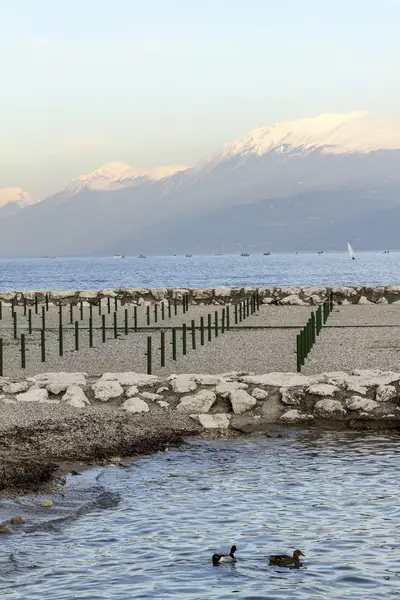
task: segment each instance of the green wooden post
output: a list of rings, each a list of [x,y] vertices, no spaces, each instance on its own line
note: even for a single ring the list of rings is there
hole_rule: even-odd
[[[73,305],[71,302],[69,306],[70,320],[70,324],[74,323],[73,322]]]
[[[301,372],[302,359],[301,352],[302,349],[301,344],[301,334],[298,334],[296,338],[296,348],[297,368],[297,372]]]
[[[177,359],[177,341],[176,328],[172,328],[172,358],[175,362]]]
[[[62,311],[62,305],[60,305],[59,308],[59,355],[63,357],[63,330]]]
[[[230,328],[230,306],[228,305],[226,309],[226,328],[229,332]]]
[[[238,322],[238,308],[237,304],[235,304],[234,309],[234,318],[235,326]]]
[[[45,306],[47,312],[49,309],[49,295],[50,294],[46,293],[45,298]]]
[[[147,326],[150,326],[150,306],[147,306],[146,313],[146,318]]]
[[[203,346],[205,342],[204,329],[204,316],[201,316],[200,319],[200,342],[201,346]]]
[[[13,314],[13,331],[14,339],[17,339],[17,314],[15,311]]]
[[[108,297],[107,300],[107,304],[108,314],[112,313],[111,312],[111,304],[110,297]]]
[[[174,301],[174,313],[176,317],[177,314],[177,309],[178,311],[177,303],[177,299],[175,296]]]
[[[32,334],[32,309],[29,309],[28,312],[28,330],[29,334]]]
[[[80,320],[83,320],[84,314],[83,301],[81,301],[80,304]]]
[[[312,345],[315,343],[316,339],[316,332],[315,319],[315,315],[314,310],[311,314],[311,326],[310,324],[311,329],[312,339],[311,338]]]
[[[168,299],[168,318],[171,319],[171,301],[172,300]]]
[[[44,306],[42,306],[42,329],[45,329],[45,323],[46,325],[45,317],[46,311]]]
[[[100,317],[102,314],[102,300],[100,296],[99,298],[98,309],[98,313]]]
[[[77,321],[75,321],[75,329],[74,333],[75,341],[75,351],[79,351],[79,322]]]
[[[208,341],[211,341],[212,339],[212,332],[211,317],[211,313],[208,313],[207,318],[208,339]]]
[[[250,315],[250,300],[248,297],[246,300],[246,307],[247,317],[251,316]]]
[[[91,316],[89,319],[89,347],[93,347],[93,319]]]
[[[186,324],[183,324],[182,329],[182,343],[183,355],[186,355],[187,353],[187,328]]]
[[[24,316],[26,316],[27,310],[27,302],[25,296],[23,300]]]
[[[242,322],[242,302],[240,302],[239,305],[239,322]]]
[[[116,295],[114,299],[115,310],[117,313],[118,309],[118,299]]]
[[[0,301],[0,320],[2,320],[2,301]]]
[[[218,337],[219,333],[218,316],[218,311],[215,311],[214,314],[214,329],[215,337]]]
[[[157,323],[158,319],[158,305],[159,304],[155,303],[154,308],[154,322]]]
[[[89,318],[93,318],[93,306],[91,301],[89,304]]]
[[[102,343],[105,343],[106,341],[106,315],[104,314],[102,314]]]
[[[34,300],[35,304],[35,313],[38,314],[38,299],[36,293],[35,296]]]
[[[113,321],[114,335],[114,339],[117,339],[117,314],[115,311],[113,314]]]
[[[221,323],[221,333],[224,334],[225,332],[225,316],[226,312],[224,307],[222,310]]]
[[[165,367],[165,333],[166,332],[162,331],[160,333],[160,363],[161,367]]]
[[[151,336],[147,336],[147,351],[146,355],[147,357],[147,374],[151,375],[152,373],[152,340]]]
[[[45,362],[46,360],[45,338],[45,331],[43,328],[41,331],[41,362]]]
[[[128,309],[125,309],[124,314],[124,329],[125,335],[128,335]]]
[[[4,363],[3,358],[4,360],[3,351],[3,338],[0,338],[0,376],[3,376],[4,374]]]
[[[191,329],[192,345],[192,349],[195,350],[196,348],[196,333],[195,320],[191,320]]]
[[[21,368],[24,369],[25,369],[26,365],[26,358],[25,339],[25,334],[22,333],[21,336]]]
[[[164,301],[162,301],[161,306],[161,318],[163,322],[165,319],[165,306]]]

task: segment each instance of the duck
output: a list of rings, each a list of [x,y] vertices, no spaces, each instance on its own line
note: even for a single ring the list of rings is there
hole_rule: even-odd
[[[300,566],[300,557],[305,555],[299,550],[294,550],[293,556],[285,555],[273,555],[269,556],[270,565],[271,564],[279,566]]]
[[[236,561],[236,559],[234,555],[236,551],[237,550],[236,545],[233,545],[230,550],[229,554],[219,554],[215,553],[212,557],[212,561],[213,565],[217,565],[225,563],[232,563]]]

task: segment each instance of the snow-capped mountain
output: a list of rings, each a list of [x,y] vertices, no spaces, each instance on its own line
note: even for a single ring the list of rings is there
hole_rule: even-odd
[[[224,146],[191,168],[176,166],[147,169],[137,169],[123,163],[108,163],[91,173],[77,177],[60,193],[2,219],[0,223],[0,255],[55,254],[109,254],[117,250],[126,255],[140,253],[206,252],[266,249],[277,250],[342,248],[347,239],[356,240],[358,248],[399,248],[400,206],[400,121],[359,112],[346,114],[327,114],[314,118],[282,123],[257,129]]]
[[[261,156],[271,152],[283,154],[291,153],[304,155],[317,150],[324,154],[368,153],[379,150],[391,150],[400,149],[400,121],[395,119],[378,117],[367,112],[355,112],[347,114],[324,114],[314,118],[307,118],[273,125],[256,129],[233,142],[226,144],[199,166],[211,165],[228,159],[234,156],[246,156],[250,155]]]
[[[82,175],[73,180],[68,184],[63,193],[66,196],[75,195],[84,189],[95,190],[115,190],[132,187],[145,182],[153,182],[169,177],[178,172],[183,171],[189,167],[180,165],[172,165],[149,168],[135,168],[125,163],[115,162],[109,162],[90,173]]]
[[[19,187],[9,187],[7,188],[0,188],[0,208],[4,206],[9,203],[12,203],[21,207],[34,203],[33,198],[25,191]]]

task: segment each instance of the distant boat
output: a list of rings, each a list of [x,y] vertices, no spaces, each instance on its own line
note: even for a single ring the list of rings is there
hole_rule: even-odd
[[[347,242],[347,246],[348,252],[350,259],[355,260],[355,256],[354,251],[349,242]]]
[[[192,255],[190,254],[186,254],[186,257],[192,257]]]
[[[139,257],[139,258],[143,259],[148,258],[146,256],[141,254]]]
[[[221,253],[216,253],[215,256],[223,256],[223,254]]]
[[[241,253],[240,257],[241,256],[244,257],[248,257],[251,256],[247,253]]]
[[[323,251],[318,251],[317,253],[318,255],[322,255],[323,253]]]
[[[115,254],[111,257],[114,259],[120,259],[125,258],[124,255]]]
[[[270,256],[271,254],[271,252],[264,252],[263,255],[266,256]]]
[[[43,259],[46,260],[52,260],[56,258],[56,256],[44,256]]]

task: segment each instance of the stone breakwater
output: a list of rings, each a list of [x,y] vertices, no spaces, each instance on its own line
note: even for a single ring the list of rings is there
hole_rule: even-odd
[[[237,435],[241,433],[269,432],[271,428],[306,425],[356,428],[400,428],[400,373],[380,371],[357,370],[352,372],[332,372],[309,376],[293,373],[271,373],[256,375],[246,372],[234,372],[217,375],[197,374],[171,375],[165,378],[133,372],[105,373],[100,377],[90,378],[84,373],[46,373],[22,380],[1,379],[0,414],[0,490],[15,487],[26,489],[38,486],[52,476],[61,461],[96,461],[116,456],[128,456],[163,449],[169,443],[178,443],[187,435]]]
[[[109,298],[117,299],[123,304],[137,304],[162,302],[167,300],[181,302],[184,296],[188,294],[190,303],[195,304],[202,304],[221,305],[238,302],[253,293],[258,292],[260,300],[263,304],[285,305],[316,305],[325,301],[331,293],[334,303],[339,305],[358,304],[383,304],[400,303],[400,284],[389,286],[347,286],[325,287],[228,287],[222,286],[214,288],[130,288],[95,290],[40,290],[0,292],[0,301],[18,304],[33,304],[36,296],[38,302],[44,303],[47,295],[48,301],[58,305],[77,304],[81,301],[96,304]]]

